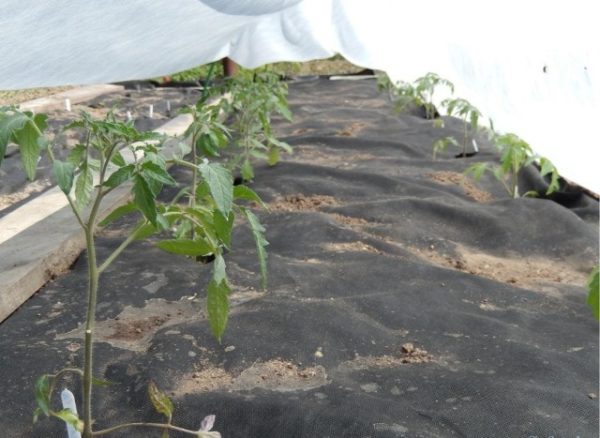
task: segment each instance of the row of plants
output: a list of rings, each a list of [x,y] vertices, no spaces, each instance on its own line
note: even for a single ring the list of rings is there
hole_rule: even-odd
[[[479,126],[483,116],[479,109],[465,99],[458,97],[448,97],[440,101],[440,107],[446,110],[446,115],[458,117],[463,123],[463,137],[459,140],[452,136],[445,136],[433,141],[433,158],[450,145],[463,149],[457,157],[466,158],[473,155],[467,152],[469,138],[477,151],[475,136],[479,133],[485,134],[499,152],[499,163],[475,163],[467,167],[464,172],[478,181],[486,173],[491,173],[502,185],[509,197],[516,198],[521,196],[518,185],[519,174],[528,166],[536,165],[542,177],[550,177],[545,195],[549,195],[561,188],[558,170],[550,160],[535,153],[528,143],[514,133],[499,133],[494,128],[493,122],[489,118],[489,126]],[[434,102],[434,96],[443,93],[453,95],[455,90],[453,83],[431,72],[411,82],[393,82],[385,73],[378,75],[378,87],[380,91],[385,91],[394,103],[396,112],[404,112],[420,108],[424,110],[424,118],[432,121],[434,127],[443,129],[444,123]],[[587,301],[596,319],[600,319],[599,286],[599,273],[597,265],[590,274],[587,285],[588,293]],[[536,191],[527,191],[522,196],[540,196]]]
[[[451,96],[441,100],[439,106],[446,111],[446,116],[453,116],[459,118],[463,125],[463,134],[461,140],[451,136],[444,136],[435,140],[432,145],[434,160],[438,153],[447,149],[448,145],[462,149],[457,157],[466,158],[472,156],[478,151],[476,137],[478,133],[484,134],[499,151],[499,164],[477,163],[466,168],[465,173],[479,180],[485,172],[490,172],[500,181],[509,196],[515,198],[521,196],[518,187],[519,173],[528,166],[537,165],[542,177],[549,176],[550,180],[546,192],[546,196],[559,189],[559,175],[557,169],[550,160],[535,153],[528,143],[515,134],[497,132],[491,119],[489,119],[489,126],[480,126],[483,116],[480,110],[466,99],[453,96],[455,90],[453,83],[434,73],[428,73],[412,82],[392,82],[386,74],[378,76],[378,86],[381,91],[386,91],[395,105],[396,112],[404,112],[411,108],[424,108],[425,118],[432,121],[434,127],[443,129],[444,123],[434,102],[434,95],[449,94]],[[473,146],[475,153],[469,153],[466,148],[470,142]],[[528,191],[522,196],[538,196],[536,192]]]
[[[149,384],[149,397],[157,411],[167,417],[164,423],[125,423],[101,430],[93,430],[92,394],[94,386],[107,384],[92,375],[95,316],[99,293],[99,279],[108,267],[134,242],[155,236],[157,247],[172,254],[190,257],[199,262],[212,261],[212,276],[206,288],[206,304],[209,323],[215,337],[220,341],[228,321],[230,284],[227,275],[225,253],[233,248],[232,233],[236,218],[244,218],[255,240],[263,289],[267,283],[265,230],[258,218],[247,206],[249,201],[265,206],[259,196],[246,184],[255,178],[253,160],[264,160],[271,166],[278,162],[281,152],[291,152],[290,146],[276,138],[271,125],[272,115],[279,114],[290,121],[291,117],[287,102],[287,85],[266,67],[256,71],[245,70],[205,92],[197,104],[182,111],[192,116],[192,122],[182,139],[174,139],[152,132],[138,132],[131,122],[119,120],[111,112],[103,120],[96,120],[86,113],[63,129],[77,131],[81,140],[64,160],[58,160],[53,152],[57,146],[48,131],[47,115],[18,110],[15,106],[0,108],[0,164],[10,142],[18,147],[24,171],[30,181],[35,178],[37,161],[44,152],[51,160],[54,180],[64,194],[75,217],[85,236],[88,274],[87,307],[84,330],[84,358],[82,368],[67,368],[40,377],[35,384],[36,409],[34,421],[41,415],[60,418],[86,438],[104,435],[129,427],[147,427],[161,429],[165,438],[171,430],[199,437],[219,437],[219,433],[211,430],[215,416],[206,416],[198,430],[188,430],[172,424],[173,402],[153,384]],[[137,223],[117,248],[103,260],[97,259],[95,238],[97,230],[126,215],[137,215]],[[69,409],[54,409],[50,403],[56,388],[67,375],[78,375],[83,382],[82,417]],[[131,189],[130,201],[114,210],[105,218],[99,217],[100,205],[112,191],[126,185]],[[185,167],[191,171],[191,183],[183,185],[177,182],[170,171],[170,165]],[[160,201],[159,196],[166,186],[179,188],[176,196],[168,202]],[[178,144],[178,152],[168,154],[165,145],[175,140]],[[234,175],[241,174],[241,183],[234,185]],[[226,98],[213,99],[218,94]]]

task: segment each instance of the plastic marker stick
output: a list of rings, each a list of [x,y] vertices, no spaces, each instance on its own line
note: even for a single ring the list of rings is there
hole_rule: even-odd
[[[474,139],[472,139],[472,144],[475,152],[479,152],[478,146],[476,140]]]
[[[131,121],[132,119],[132,115],[130,111],[127,111],[126,113],[127,121]]]
[[[149,105],[149,118],[153,118],[153,105]]]
[[[70,409],[73,413],[77,415],[77,409],[75,399],[73,394],[69,390],[65,388],[61,393],[61,398],[62,404],[64,409]],[[71,425],[67,423],[67,430],[68,438],[81,438],[81,434]]]
[[[65,101],[65,107],[66,111],[71,112],[72,108],[71,107],[71,102],[69,98],[66,98]]]
[[[171,104],[169,100],[167,100],[166,103],[166,108],[169,113],[171,110]]]

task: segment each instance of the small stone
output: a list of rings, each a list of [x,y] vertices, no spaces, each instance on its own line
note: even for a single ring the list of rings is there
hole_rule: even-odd
[[[413,353],[415,349],[413,344],[411,343],[406,343],[402,345],[402,351],[407,354]]]
[[[191,357],[196,357],[197,354],[193,351],[188,351],[188,356]]]
[[[591,399],[595,399],[597,398],[597,394],[593,393],[589,393],[588,396]]]
[[[231,352],[235,350],[235,346],[228,346],[223,350],[226,352]]]

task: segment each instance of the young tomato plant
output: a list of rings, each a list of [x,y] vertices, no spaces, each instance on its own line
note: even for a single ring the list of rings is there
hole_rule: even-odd
[[[212,256],[214,260],[213,274],[207,290],[207,303],[210,325],[219,341],[227,323],[229,285],[227,280],[223,250],[231,245],[231,233],[236,214],[242,214],[247,218],[257,243],[263,283],[266,276],[266,259],[264,229],[251,211],[236,204],[237,199],[260,202],[258,196],[244,185],[234,189],[232,175],[225,167],[205,160],[199,163],[195,155],[187,162],[183,156],[170,159],[193,169],[193,184],[182,192],[190,198],[185,206],[175,202],[165,205],[156,200],[163,186],[177,184],[167,170],[167,159],[163,152],[164,138],[152,133],[140,133],[129,123],[119,122],[111,113],[103,120],[94,120],[86,113],[65,128],[82,130],[84,141],[73,149],[65,161],[55,159],[53,146],[44,133],[46,127],[45,116],[20,111],[15,108],[3,108],[0,112],[0,158],[4,155],[8,142],[14,143],[19,147],[24,168],[29,178],[34,179],[38,157],[44,149],[52,161],[54,179],[64,194],[85,236],[87,252],[88,281],[87,312],[84,331],[85,349],[83,369],[69,368],[41,376],[35,384],[37,407],[34,419],[42,414],[59,418],[83,434],[84,438],[103,435],[129,427],[146,427],[177,431],[199,437],[220,437],[219,432],[211,431],[214,416],[205,417],[199,430],[188,430],[171,424],[173,406],[167,396],[151,384],[149,388],[149,396],[157,411],[167,417],[166,423],[127,423],[94,432],[92,410],[92,386],[103,383],[92,376],[94,330],[99,278],[108,266],[133,242],[156,233],[168,234],[168,238],[158,241],[157,246],[172,253],[190,256]],[[140,217],[138,223],[125,240],[102,262],[96,256],[95,232],[99,226],[103,226],[123,215],[136,212]],[[66,374],[77,374],[83,378],[83,418],[68,409],[54,410],[50,402],[56,386]],[[109,193],[124,184],[131,185],[132,201],[114,211],[100,223],[99,216],[100,205]],[[195,136],[221,139],[225,131],[221,125],[210,126],[211,120],[201,122],[198,115]],[[193,150],[205,145],[197,138]]]
[[[441,87],[445,87],[449,89],[452,94],[454,91],[454,85],[449,81],[434,73],[430,72],[410,83],[404,82],[398,82],[394,84],[386,74],[378,76],[378,87],[380,90],[387,90],[391,100],[395,101],[397,112],[404,112],[411,104],[425,109],[425,113],[426,119],[435,119],[437,114],[436,108],[433,102],[433,98],[435,91]]]
[[[492,165],[485,163],[477,163],[467,168],[464,172],[471,175],[478,181],[484,173],[488,171],[492,172],[497,179],[502,183],[509,196],[516,198],[520,197],[518,186],[518,176],[520,171],[525,167],[535,162],[539,162],[541,175],[543,176],[550,175],[551,181],[545,194],[550,194],[558,189],[559,185],[558,178],[558,171],[551,161],[544,157],[540,157],[534,153],[529,144],[513,133],[494,135],[493,140],[500,152],[500,165]]]
[[[462,98],[449,98],[442,101],[442,106],[446,107],[448,117],[456,115],[462,119],[464,128],[463,132],[462,153],[462,157],[467,157],[468,127],[470,127],[473,137],[477,132],[480,119],[482,115],[480,111],[468,101]]]
[[[231,128],[233,135],[233,143],[237,149],[237,153],[230,162],[230,169],[239,169],[243,181],[250,181],[254,179],[253,159],[265,160],[269,165],[274,165],[279,161],[281,151],[292,153],[292,149],[288,144],[277,139],[273,132],[271,124],[271,118],[274,113],[278,113],[290,122],[292,116],[287,103],[287,84],[279,79],[278,75],[265,68],[255,71],[242,69],[234,76],[225,81],[224,90],[230,96],[224,105],[224,109],[231,117]]]

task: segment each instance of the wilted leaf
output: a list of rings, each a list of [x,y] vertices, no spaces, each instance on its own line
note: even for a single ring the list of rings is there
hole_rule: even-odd
[[[35,385],[35,397],[38,407],[46,416],[50,416],[50,377],[47,375],[42,375],[36,380]]]
[[[52,415],[59,418],[65,422],[69,424],[76,430],[79,432],[83,432],[84,424],[79,418],[72,410],[68,409],[64,409],[56,412],[52,412]]]
[[[151,381],[148,386],[148,393],[150,400],[157,412],[163,414],[170,420],[174,409],[173,404],[169,397],[163,392],[158,389],[155,384]]]

